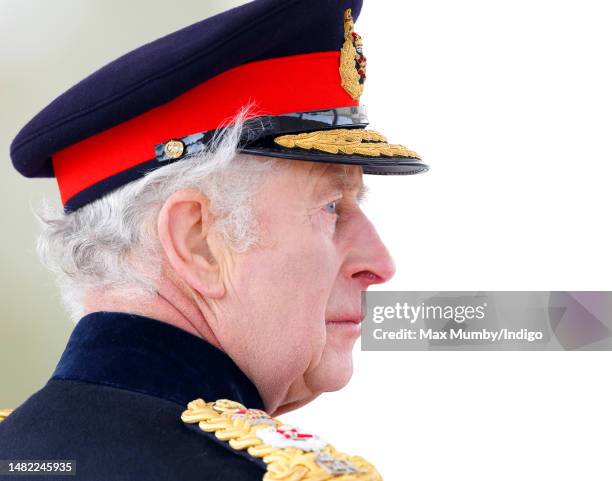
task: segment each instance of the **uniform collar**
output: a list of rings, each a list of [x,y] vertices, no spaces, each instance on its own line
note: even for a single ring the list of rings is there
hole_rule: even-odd
[[[54,373],[51,379],[72,380],[104,385],[159,397],[185,405],[190,401],[199,398],[209,401],[225,398],[237,401],[250,408],[263,409],[263,403],[254,385],[227,355],[202,339],[171,325],[151,318],[120,312],[95,312],[83,317],[76,326]]]

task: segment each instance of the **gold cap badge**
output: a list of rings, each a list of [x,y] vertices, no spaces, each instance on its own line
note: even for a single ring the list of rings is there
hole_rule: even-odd
[[[363,92],[364,84],[366,77],[366,59],[362,51],[363,44],[361,36],[354,31],[354,22],[352,16],[351,9],[347,9],[344,14],[344,41],[340,54],[340,67],[341,85],[354,100],[358,100]]]

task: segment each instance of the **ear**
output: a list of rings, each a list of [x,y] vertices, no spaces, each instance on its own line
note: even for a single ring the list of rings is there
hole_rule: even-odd
[[[218,260],[214,255],[210,247],[210,238],[214,219],[209,210],[209,199],[200,192],[194,189],[184,189],[176,192],[169,197],[161,208],[158,217],[158,234],[161,245],[170,265],[177,275],[204,297],[220,299],[225,293],[225,289]]]

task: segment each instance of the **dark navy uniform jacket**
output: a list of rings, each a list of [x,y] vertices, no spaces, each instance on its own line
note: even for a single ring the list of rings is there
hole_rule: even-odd
[[[263,402],[255,387],[227,355],[201,339],[171,325],[149,318],[124,313],[98,312],[84,317],[77,325],[53,375],[46,385],[0,423],[0,460],[76,460],[76,476],[4,476],[8,479],[115,481],[153,481],[157,480],[198,481],[261,481],[266,467],[262,461],[235,450],[194,425],[183,424],[180,417],[190,401],[199,398],[209,401],[225,398],[240,402],[250,408],[263,409]]]

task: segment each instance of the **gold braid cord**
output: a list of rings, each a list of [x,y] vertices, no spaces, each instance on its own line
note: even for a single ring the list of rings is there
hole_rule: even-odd
[[[9,409],[0,409],[0,422],[10,415],[13,410]]]
[[[385,156],[390,157],[408,157],[420,159],[417,153],[401,145],[389,144],[384,136],[374,130],[354,129],[334,129],[330,130],[319,131],[279,136],[274,139],[275,144],[288,148],[300,148],[308,150],[314,149],[331,154],[361,155],[375,157]]]
[[[237,450],[245,450],[254,457],[261,458],[268,467],[262,481],[382,481],[381,477],[374,467],[359,456],[350,456],[337,451],[333,447],[314,435],[303,433],[295,428],[286,426],[263,411],[245,408],[242,404],[228,400],[220,400],[208,403],[200,398],[191,402],[181,416],[183,422],[191,424],[198,423],[199,428],[206,432],[214,433],[218,439],[229,442],[230,446]]]

